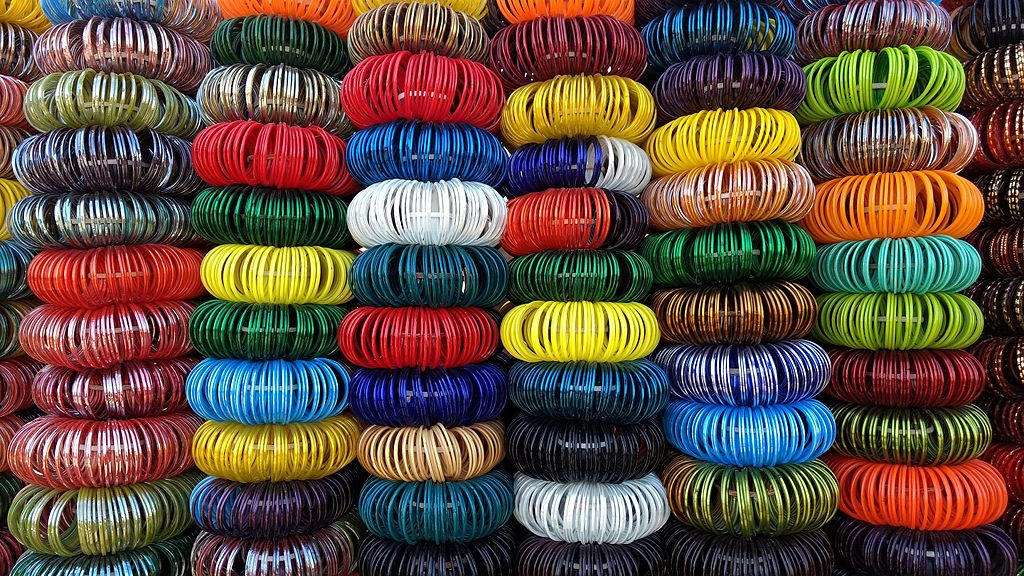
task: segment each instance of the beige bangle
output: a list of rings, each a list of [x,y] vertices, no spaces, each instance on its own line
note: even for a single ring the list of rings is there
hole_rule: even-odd
[[[440,424],[429,427],[412,427],[394,428],[379,426],[368,426],[363,432],[358,443],[357,456],[362,466],[372,475],[392,481],[419,482],[431,480],[435,482],[462,481],[483,475],[498,465],[505,456],[503,423],[497,419],[462,427],[447,428]]]

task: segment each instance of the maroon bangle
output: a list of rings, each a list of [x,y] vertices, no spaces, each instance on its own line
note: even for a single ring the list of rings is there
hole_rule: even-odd
[[[984,368],[989,388],[995,393],[1002,397],[1024,399],[1024,337],[1012,337],[1002,338],[985,336],[981,339],[968,350],[981,364]]]
[[[362,529],[347,518],[310,534],[299,534],[279,539],[239,539],[201,532],[195,542],[191,556],[193,576],[252,576],[257,575],[292,576],[346,576],[353,574],[357,543]],[[244,559],[244,570],[238,567],[239,559]]]
[[[970,117],[980,136],[980,146],[974,158],[974,167],[983,170],[993,170],[999,168],[1012,168],[1024,166],[1024,102],[1015,101],[997,104],[975,112]]]
[[[20,357],[0,360],[0,418],[33,406],[33,398],[32,393],[34,376],[44,367],[41,363],[26,357]]]
[[[1013,500],[1024,503],[1024,445],[998,442],[992,444],[988,450],[981,458],[988,462],[998,469],[1006,481],[1009,497]]]

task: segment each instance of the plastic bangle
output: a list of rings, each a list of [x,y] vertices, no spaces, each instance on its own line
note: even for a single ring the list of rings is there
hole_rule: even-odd
[[[340,350],[347,360],[361,367],[397,369],[417,367],[421,369],[447,368],[482,362],[493,354],[498,342],[498,326],[493,317],[480,308],[428,308],[424,307],[394,308],[360,307],[349,313],[339,326],[338,337]]]
[[[980,307],[980,312],[985,321],[985,327],[989,333],[1004,334],[1018,334],[1024,332],[1024,312],[1020,304],[1024,290],[1024,279],[1019,278],[1005,279],[983,280],[973,285],[965,291],[966,295]]]
[[[23,110],[30,88],[28,83],[17,78],[4,75],[0,75],[0,125],[10,126],[25,129],[30,127]]]
[[[0,302],[0,359],[4,359],[23,355],[23,347],[20,343],[19,332],[20,326],[38,302],[27,300]]]
[[[483,0],[435,0],[439,3],[478,20],[484,17],[488,8],[487,2]],[[357,14],[363,14],[389,4],[390,3],[383,0],[355,0],[353,3],[353,8]],[[399,0],[404,2],[412,0]]]
[[[906,351],[834,349],[830,351],[833,367],[831,380],[826,393],[844,402],[919,409],[953,407],[973,402],[982,392],[986,383],[986,366],[995,368],[991,362],[980,362],[973,354],[959,350],[920,350]],[[977,354],[979,344],[971,350]]]
[[[517,359],[529,362],[553,361],[558,362],[622,362],[640,359],[653,352],[659,341],[659,332],[656,318],[650,308],[638,303],[574,302],[545,302],[537,301],[513,307],[503,318],[501,328],[502,341],[507,352]]]
[[[349,51],[344,40],[332,31],[317,23],[305,20],[271,15],[255,15],[223,20],[218,24],[210,43],[212,53],[216,61],[222,65],[243,64],[255,65],[262,64],[272,66],[281,64],[298,68],[317,70],[330,76],[339,76],[349,69]]]
[[[192,449],[197,467],[212,476],[237,482],[250,483],[269,481],[273,482],[320,479],[338,472],[355,459],[357,441],[362,425],[348,413],[316,422],[248,426],[233,422],[204,422],[195,433]]]
[[[10,240],[2,240],[0,244],[0,297],[4,300],[16,300],[31,296],[27,280],[27,273],[30,263],[35,256],[35,252],[21,244]]]
[[[532,1],[518,0],[497,0],[496,5],[503,16],[512,24],[516,24],[534,20],[540,18],[554,18],[587,17],[601,15],[607,15],[622,21],[627,24],[633,24],[633,3],[628,0],[602,0],[579,4],[565,0],[536,0]]]
[[[316,304],[333,305],[345,303],[353,298],[350,286],[350,271],[355,255],[351,252],[311,246],[277,248],[266,246],[228,244],[215,247],[205,255],[201,268],[201,280],[211,295],[222,300],[263,304]]]
[[[11,503],[17,494],[25,485],[15,476],[9,472],[4,472],[0,474],[0,512],[6,517],[8,511]],[[0,533],[10,537],[9,532],[4,528]]]
[[[24,426],[25,422],[19,415],[9,415],[0,418],[0,453],[0,473],[7,472],[10,468],[11,460],[21,456],[15,455],[11,449],[11,443],[18,431]]]
[[[951,13],[953,34],[950,49],[953,54],[965,60],[970,56],[980,53],[992,48],[1018,43],[1024,40],[1024,10],[1012,0],[981,0],[958,7]]]
[[[1007,510],[999,524],[1002,529],[1007,533],[1019,551],[1022,541],[1024,541],[1024,504],[1017,502],[1011,502],[1008,506]],[[1018,563],[1016,575],[1021,573],[1020,566]],[[1013,574],[1013,570],[1008,570],[1006,574]]]
[[[655,176],[659,177],[686,171],[707,165],[722,162],[777,160],[793,161],[800,149],[800,130],[795,117],[789,112],[760,108],[742,110],[725,110],[703,111],[679,118],[655,130],[644,146],[650,156]]]
[[[984,411],[990,417],[995,436],[1000,439],[1007,440],[1020,444],[1024,444],[1024,422],[1022,422],[1022,414],[1024,414],[1024,401],[1017,399],[1006,399],[993,396],[986,396],[980,400],[979,404]]]
[[[638,244],[647,230],[647,214],[641,202],[632,195],[593,188],[570,188],[566,189],[551,189],[514,198],[507,204],[508,220],[501,246],[507,253],[517,256],[553,249],[629,248]]]
[[[538,300],[553,301],[582,301],[630,302],[644,300],[652,285],[653,273],[648,262],[635,253],[621,250],[574,250],[570,251],[543,251],[513,259],[510,266],[511,281],[508,296],[511,301],[522,303]]]
[[[25,313],[19,327],[19,336],[26,353],[40,362],[80,370],[86,368],[109,368],[126,361],[137,360],[164,360],[187,354],[192,350],[186,330],[188,317],[194,308],[192,303],[181,301],[165,301],[152,303],[120,303],[93,309],[78,309],[45,304]],[[14,303],[5,303],[9,308]]]
[[[0,380],[3,384],[0,388],[0,417],[7,416],[33,406],[33,377],[43,369],[43,365],[28,358],[13,358],[0,361]]]
[[[0,530],[0,569],[10,575],[14,565],[18,559],[24,552],[24,548],[13,536],[7,529]]]
[[[603,135],[621,138],[638,144],[645,140],[655,127],[656,111],[653,96],[644,86],[632,79],[615,76],[592,75],[588,76],[558,76],[550,80],[525,85],[510,93],[501,116],[501,130],[505,142],[514,149],[529,143],[537,144],[556,138]],[[560,112],[569,109],[572,114]]]
[[[984,203],[980,191],[969,181],[952,173],[940,171],[917,171],[913,172],[880,173],[863,176],[851,176],[827,182],[818,186],[814,209],[802,223],[818,243],[833,243],[845,240],[864,240],[874,238],[898,238],[928,236],[942,234],[960,238],[972,231],[981,221],[984,211]]]
[[[348,227],[353,239],[362,246],[371,247],[388,243],[434,245],[497,246],[505,227],[507,214],[504,198],[493,188],[485,184],[455,180],[439,182],[422,182],[399,180],[387,180],[368,187],[355,196],[349,206]]]
[[[167,300],[184,300],[198,297],[205,292],[199,280],[199,269],[203,256],[202,251],[155,244],[138,246],[116,246],[86,250],[46,250],[38,254],[28,267],[27,281],[34,294],[47,303],[64,306],[93,308],[116,303],[133,302],[137,303]]]
[[[313,304],[299,305],[255,305],[214,300],[198,304],[189,321],[189,337],[197,352],[203,356],[215,358],[237,358],[252,361],[283,359],[290,360],[320,358],[337,355],[338,351],[335,335],[346,310],[339,307]]]
[[[1024,120],[1024,102],[1015,101],[997,104],[983,109],[971,114],[970,118],[981,136],[981,145],[974,159],[974,168],[981,170],[1001,168],[1011,168],[1024,166],[1024,146],[1021,142],[1024,138],[1020,125]]]
[[[86,2],[72,2],[68,0],[43,0],[41,4],[42,10],[48,19],[55,24],[87,19],[97,16],[130,18],[135,20],[151,22],[193,37],[202,42],[209,40],[217,23],[220,19],[217,3],[211,0],[200,0],[195,2],[178,0],[143,6],[123,0],[90,0]]]
[[[654,283],[659,286],[687,286],[711,284],[729,284],[738,282],[768,280],[799,280],[807,276],[815,262],[815,248],[813,240],[802,228],[783,222],[753,222],[717,225],[707,228],[677,230],[649,236],[641,244],[639,253],[654,269]]]
[[[659,532],[651,536],[637,540],[628,544],[594,544],[570,542],[561,542],[531,535],[526,536],[520,543],[517,553],[517,567],[519,573],[532,574],[541,574],[562,573],[578,570],[583,573],[596,573],[605,576],[629,576],[637,574],[656,574],[662,567],[664,552]]]
[[[467,543],[493,534],[508,522],[513,512],[513,493],[512,480],[505,471],[496,470],[472,480],[440,483],[428,482],[405,483],[369,478],[360,495],[359,511],[368,531],[377,536],[412,544],[427,542],[436,544],[453,543]]]
[[[269,15],[316,23],[330,30],[342,38],[346,36],[349,28],[355,18],[352,3],[339,1],[311,3],[302,3],[294,2],[280,3],[269,0],[217,0],[224,19],[258,15]]]
[[[998,470],[1006,482],[1009,498],[1016,502],[1024,502],[1024,475],[1021,474],[1024,469],[1024,446],[1013,443],[998,442],[991,445],[982,458]]]
[[[29,136],[29,132],[21,128],[10,126],[0,126],[0,179],[11,179],[14,177],[13,164],[13,156],[17,147]],[[0,30],[2,30],[2,25],[0,25]]]
[[[841,492],[839,507],[847,515],[872,524],[909,528],[915,530],[969,530],[998,519],[1007,506],[1007,492],[1005,483],[997,470],[981,460],[972,460],[962,464],[924,467],[866,462],[830,453],[825,459],[838,478]]]
[[[965,238],[981,255],[983,274],[987,277],[1013,277],[1024,276],[1024,260],[1015,248],[1022,240],[1024,233],[1024,225],[1005,225],[979,228]]]
[[[16,204],[22,199],[30,195],[30,191],[16,180],[0,179],[0,241],[6,241],[12,239],[6,222],[8,214],[12,213]]]
[[[398,482],[459,482],[482,476],[496,467],[505,458],[505,426],[499,419],[459,427],[446,427],[440,424],[430,426],[393,428],[372,425],[363,430],[359,440],[357,456],[362,467],[373,476]]]
[[[682,521],[698,529],[720,535],[747,538],[758,536],[782,536],[817,530],[831,520],[835,513],[840,490],[835,476],[821,460],[766,468],[738,467],[707,463],[681,455],[670,460],[662,475],[673,514]]]
[[[1024,362],[1018,359],[1024,359],[1024,339],[1016,337],[999,338],[986,336],[979,340],[969,351],[980,363],[980,368],[984,369],[985,380],[991,391],[1003,397],[1010,398],[1024,398]]]
[[[801,285],[783,281],[718,287],[684,288],[654,292],[648,301],[658,321],[664,339],[670,342],[686,344],[756,344],[804,337],[810,332],[817,315],[817,306],[811,293]]]
[[[789,340],[780,342],[749,346],[728,344],[716,346],[693,346],[677,345],[663,346],[652,355],[652,359],[665,370],[670,382],[670,392],[673,398],[694,402],[727,406],[767,406],[800,402],[818,395],[828,384],[831,371],[830,357],[822,347],[808,340]]]
[[[10,442],[8,454],[11,471],[23,481],[49,488],[68,489],[86,487],[106,487],[148,482],[181,474],[193,466],[189,443],[202,420],[190,413],[182,412],[158,417],[123,420],[92,421],[55,416],[43,416],[24,425]]]
[[[966,86],[963,105],[964,109],[975,110],[1005,101],[1024,99],[1024,84],[1017,73],[1019,67],[1018,63],[1024,56],[1024,42],[993,49],[973,57],[964,64],[966,79]]]
[[[146,570],[158,570],[170,575],[184,575],[190,570],[189,553],[196,536],[192,533],[186,533],[174,539],[162,542],[158,542],[144,548],[105,556],[92,556],[80,555],[64,557],[28,551],[21,556],[15,564],[11,572],[11,576],[64,576],[68,574],[77,574],[81,576],[103,576],[120,572],[127,574],[145,573]]]
[[[598,135],[592,137],[570,138],[546,141],[540,144],[526,144],[516,150],[511,157],[507,174],[508,180],[505,192],[509,197],[517,197],[530,192],[541,191],[551,188],[569,188],[590,187],[636,195],[649,183],[652,173],[650,161],[643,149],[629,141],[619,138]]]
[[[37,33],[46,30],[50,25],[45,15],[41,9],[39,3],[33,2],[26,0],[10,0],[4,3],[3,9],[0,13],[0,21],[23,27]]]
[[[403,51],[409,51],[414,53],[429,52],[451,58],[463,58],[486,64],[488,36],[484,26],[478,19],[445,3],[389,2],[359,15],[353,23],[348,36],[348,54],[354,64],[373,56],[380,56]]]
[[[840,572],[833,572],[833,556],[830,542],[824,531],[818,530],[786,536],[741,539],[713,534],[673,521],[666,532],[667,567],[677,576],[840,576]]]
[[[506,576],[512,574],[512,562],[515,555],[515,540],[511,527],[504,527],[487,537],[467,543],[454,543],[440,544],[424,543],[412,545],[370,535],[360,543],[360,565],[363,576],[419,576],[425,573],[443,573],[447,569],[464,576]]]
[[[30,81],[38,77],[39,73],[32,56],[33,47],[37,39],[37,34],[21,26],[4,21],[0,21],[0,74],[21,79],[25,81]]]

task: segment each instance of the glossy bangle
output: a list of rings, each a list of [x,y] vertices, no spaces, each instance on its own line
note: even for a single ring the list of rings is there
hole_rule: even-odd
[[[578,4],[564,0],[538,0],[534,1],[514,0],[497,0],[496,4],[502,15],[512,24],[516,24],[533,20],[538,18],[577,17],[587,17],[601,15],[607,15],[622,21],[627,24],[633,24],[633,4],[627,0],[602,0],[582,4]]]
[[[980,308],[985,320],[985,326],[989,333],[1002,334],[1016,334],[1024,331],[1024,314],[1018,304],[1024,292],[1024,278],[983,280],[973,285],[965,291],[966,295],[974,301]]]
[[[652,173],[650,161],[641,147],[620,137],[597,136],[548,140],[540,144],[526,144],[520,147],[511,155],[507,176],[508,180],[505,192],[507,196],[514,197],[551,188],[569,188],[590,187],[636,195],[649,183]]]
[[[976,351],[984,344],[980,343],[971,349],[975,354],[960,350],[914,350],[910,351],[835,349],[830,351],[832,362],[832,379],[824,392],[844,402],[917,409],[954,407],[974,402],[986,386],[986,366],[991,371],[995,366]]]
[[[17,78],[27,81],[34,79],[40,75],[32,56],[33,47],[38,37],[36,33],[21,26],[3,20],[0,24],[0,74]]]
[[[817,306],[813,296],[804,286],[790,282],[780,281],[717,287],[685,288],[655,291],[648,301],[657,319],[664,339],[670,342],[685,344],[757,344],[804,337],[810,332],[817,315]]]
[[[371,425],[364,429],[360,435],[357,457],[362,467],[372,476],[398,482],[460,482],[479,477],[493,470],[505,457],[505,425],[499,420],[492,420],[461,427],[449,427],[439,424],[428,426],[395,428]]]
[[[358,15],[348,33],[348,54],[354,64],[373,56],[380,56],[403,51],[415,53],[429,52],[451,58],[462,58],[486,64],[488,39],[487,31],[478,18],[445,3],[390,2]]]
[[[973,57],[965,62],[966,89],[964,95],[963,107],[968,110],[976,110],[1006,101],[1024,99],[1024,84],[1019,76],[1020,62],[1024,55],[1024,41],[1010,45],[991,49]]]
[[[22,244],[9,240],[2,240],[0,244],[0,297],[4,300],[15,300],[28,297],[32,294],[28,285],[27,276],[30,263],[35,256],[35,251],[26,247]]]
[[[0,302],[0,359],[5,359],[20,356],[24,353],[23,346],[20,342],[19,330],[25,319],[39,302],[28,300],[13,301]]]
[[[33,406],[33,378],[43,369],[43,365],[31,359],[22,357],[9,359],[0,361],[0,411],[0,417],[7,416]]]
[[[360,567],[364,576],[419,576],[423,574],[443,573],[447,569],[464,576],[511,576],[513,559],[516,546],[511,527],[505,526],[487,537],[466,543],[452,543],[440,544],[424,543],[412,545],[370,535],[360,543]]]
[[[191,446],[197,468],[212,476],[241,483],[272,482],[319,479],[338,472],[355,459],[357,441],[362,425],[349,413],[312,423],[297,423],[248,426],[233,422],[204,422],[196,432]]]
[[[1024,541],[1024,504],[1017,502],[1011,502],[1008,506],[1007,510],[999,524],[999,525],[1007,534],[1019,551],[1022,541]],[[1018,563],[1016,575],[1018,575],[1022,572]],[[1006,573],[1010,575],[1014,574],[1011,568]]]
[[[1024,13],[1019,5],[1010,0],[983,0],[958,7],[951,13],[953,34],[950,49],[953,54],[965,60],[970,56],[980,53],[992,48],[1018,43],[1024,40]]]
[[[1024,226],[1014,224],[979,228],[965,238],[980,254],[982,265],[983,275],[988,278],[997,277],[1011,277],[1024,276],[1024,262],[1014,247],[1024,240]]]
[[[563,250],[539,252],[513,259],[510,265],[511,282],[508,297],[513,302],[524,303],[537,300],[552,301],[581,301],[632,302],[644,300],[650,290],[653,280],[653,273],[650,264],[636,253],[620,250]]]
[[[466,14],[475,19],[482,19],[485,15],[488,7],[487,2],[480,0],[444,0],[439,3]],[[356,0],[353,4],[353,8],[357,14],[362,14],[376,9],[389,3],[383,0]]]
[[[200,419],[191,413],[181,412],[158,417],[101,421],[81,420],[57,416],[44,416],[25,424],[10,443],[8,454],[11,471],[23,481],[48,488],[67,489],[87,487],[106,487],[149,482],[181,474],[193,466],[190,448],[191,438],[201,423]]]
[[[1024,476],[1022,472],[1024,468],[1024,446],[1015,443],[997,442],[992,444],[982,458],[998,470],[1006,482],[1009,498],[1016,502],[1024,502]]]
[[[1016,337],[997,337],[985,336],[968,350],[979,361],[989,388],[995,393],[1005,398],[1024,398],[1024,350],[1024,339]]]
[[[28,131],[24,129],[11,126],[0,126],[0,179],[10,179],[14,178],[13,164],[13,156],[17,147],[30,135]],[[2,24],[0,24],[0,31],[2,31]]]
[[[19,455],[15,455],[11,448],[12,441],[17,433],[26,423],[24,419],[18,415],[11,414],[0,418],[0,446],[0,473],[6,473],[11,467],[11,460],[21,457]]]
[[[839,493],[836,477],[826,465],[819,460],[767,468],[737,467],[702,462],[680,454],[672,459],[662,473],[672,512],[680,520],[696,528],[719,535],[748,538],[759,536],[782,536],[817,530],[830,521],[835,514]]]
[[[346,575],[354,574],[358,542],[362,530],[356,520],[347,518],[311,533],[290,535],[277,539],[240,539],[203,532],[196,537],[191,556],[191,568],[193,576],[257,576],[273,570],[281,576],[314,576],[319,573]],[[246,558],[242,566],[236,564],[238,558]]]
[[[1024,121],[1024,103],[1016,101],[997,104],[978,111],[969,116],[981,136],[981,145],[974,159],[974,167],[980,170],[1003,168],[1011,168],[1024,166],[1024,144],[1020,143],[1023,138],[1019,124]]]
[[[220,12],[226,19],[257,15],[270,15],[291,19],[311,22],[321,25],[344,39],[355,17],[352,4],[339,1],[325,2],[313,4],[305,3],[278,3],[267,0],[219,0]]]
[[[662,568],[664,552],[659,532],[651,536],[637,540],[628,544],[595,544],[571,542],[561,542],[531,535],[526,536],[519,544],[516,561],[518,574],[570,573],[575,570],[585,574],[590,573],[600,574],[604,576],[632,576],[638,574],[657,574]]]
[[[24,554],[24,547],[20,544],[6,528],[0,531],[0,569],[6,573],[10,574],[18,558]]]
[[[1024,422],[1022,422],[1022,414],[1024,414],[1024,401],[1017,399],[1008,399],[991,396],[986,396],[979,400],[979,405],[991,419],[991,423],[996,437],[1002,440],[1008,440],[1020,444],[1024,444]]]
[[[7,23],[23,27],[37,33],[46,30],[50,25],[44,13],[38,3],[22,0],[11,0],[10,2],[6,2],[2,12],[0,12],[0,19]]]
[[[260,304],[314,304],[333,305],[345,303],[353,298],[350,286],[350,271],[355,255],[351,252],[312,246],[278,248],[267,246],[229,244],[215,247],[204,256],[200,272],[203,284],[214,297],[222,300]]]
[[[158,542],[144,548],[105,556],[94,556],[80,555],[65,557],[28,551],[23,554],[14,565],[11,574],[17,576],[64,576],[71,573],[87,576],[103,576],[120,572],[128,574],[143,573],[147,570],[157,570],[173,575],[184,575],[190,570],[189,555],[195,537],[194,533],[187,533],[167,541]]]
[[[508,202],[508,220],[501,243],[503,249],[514,257],[547,250],[565,249],[629,248],[638,244],[647,230],[647,214],[641,202],[632,195],[593,188],[570,188],[566,189],[551,189],[518,197]]]
[[[216,61],[222,65],[243,64],[255,65],[262,64],[272,66],[281,64],[298,68],[315,70],[331,76],[339,77],[350,68],[349,51],[344,40],[334,32],[315,22],[281,16],[257,15],[226,19],[219,22],[210,43],[212,53]]]
[[[329,357],[337,355],[338,351],[335,335],[346,310],[340,307],[314,304],[298,305],[255,305],[217,300],[209,300],[198,305],[189,320],[189,337],[197,352],[204,356],[214,358],[235,358],[253,361],[265,361],[279,359],[292,360]]]
[[[11,503],[21,489],[25,487],[24,483],[10,472],[0,473],[0,513],[6,518]],[[5,528],[0,530],[0,534],[5,534],[10,537],[9,531]]]
[[[25,129],[30,127],[23,110],[25,101],[30,90],[30,84],[15,77],[0,75],[0,112],[0,125],[10,126]]]
[[[142,6],[123,0],[91,0],[87,2],[71,2],[67,0],[44,0],[39,4],[48,19],[55,24],[88,19],[96,16],[129,18],[139,21],[151,22],[193,37],[202,42],[208,41],[219,19],[219,12],[217,3],[211,0],[200,0],[196,2],[189,2],[178,0],[150,6]]]
[[[6,241],[12,239],[9,228],[6,222],[8,214],[12,213],[16,204],[21,200],[29,196],[31,192],[21,184],[18,180],[8,179],[0,179],[0,241]]]
[[[833,558],[831,545],[824,531],[818,530],[786,536],[741,539],[709,533],[677,522],[672,522],[666,530],[667,567],[677,576],[839,576],[838,572],[833,574]]]

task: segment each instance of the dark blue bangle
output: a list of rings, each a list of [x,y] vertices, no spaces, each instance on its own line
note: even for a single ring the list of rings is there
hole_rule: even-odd
[[[485,183],[496,188],[503,182],[509,154],[495,135],[469,124],[426,123],[419,121],[398,120],[357,131],[348,142],[346,149],[346,163],[352,176],[365,186],[391,179],[415,180],[429,182],[454,179]]]
[[[539,363],[515,362],[509,372],[509,398],[520,409],[535,416],[553,418],[631,424],[652,418],[664,408],[668,401],[668,378],[659,366],[648,360],[605,364],[576,362],[572,363],[543,362]]]
[[[781,465],[807,462],[825,453],[833,444],[836,434],[835,420],[826,406],[815,400],[805,400],[789,404],[754,407],[735,407],[676,400],[670,403],[664,414],[664,429],[668,441],[680,451],[703,461],[735,466],[772,467]]]
[[[359,513],[367,529],[376,536],[413,544],[428,542],[439,544],[450,542],[467,542],[488,536],[506,524],[512,515],[514,504],[512,479],[505,471],[497,470],[467,481],[442,483],[426,482],[405,483],[373,478],[367,481],[360,496]]]
[[[552,140],[539,144],[527,144],[515,150],[509,161],[507,196],[514,197],[551,188],[597,187],[637,195],[650,180],[652,171],[649,160],[641,148],[624,140],[601,136],[582,138],[567,138]]]
[[[27,272],[29,264],[35,255],[33,251],[26,247],[13,241],[0,241],[0,300],[16,300],[32,295],[27,283]]]
[[[352,378],[351,407],[360,420],[370,424],[398,427],[409,426],[429,426],[439,423],[449,427],[460,426],[497,418],[505,408],[507,383],[504,370],[495,363],[469,365],[456,368],[423,371],[415,369],[396,370],[374,369],[358,369]]]
[[[736,406],[757,406],[800,401],[814,397],[825,388],[831,378],[831,361],[825,349],[809,340],[787,340],[759,345],[736,345],[730,344],[711,346],[672,345],[659,348],[650,358],[664,369],[671,384],[670,392],[673,397],[698,402]]]
[[[491,308],[503,302],[508,286],[508,264],[498,250],[488,247],[466,246],[433,246],[384,244],[367,249],[355,259],[350,272],[352,290],[362,304],[381,307],[427,306],[434,307],[470,307]]]

